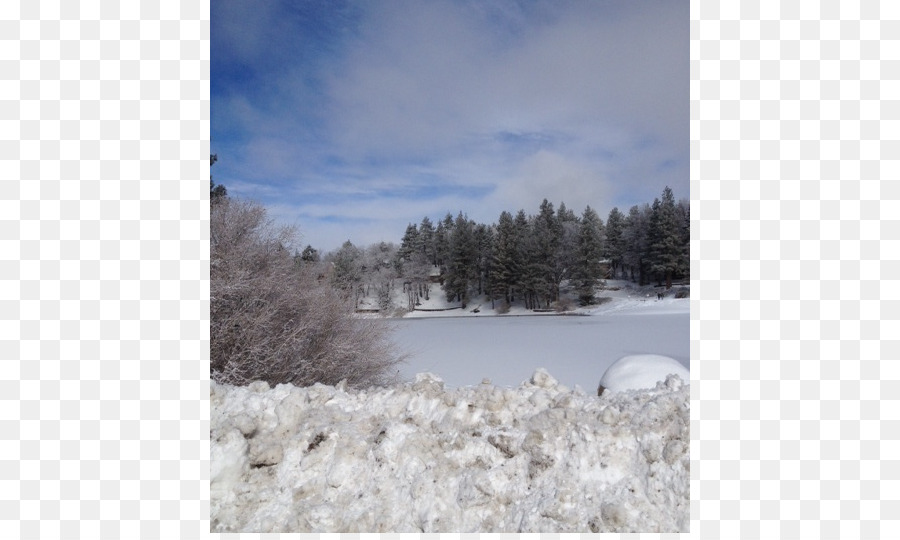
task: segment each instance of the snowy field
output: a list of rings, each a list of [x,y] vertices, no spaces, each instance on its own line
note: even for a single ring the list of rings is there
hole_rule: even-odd
[[[625,355],[653,353],[672,357],[690,369],[689,316],[687,312],[675,313],[664,302],[679,303],[686,307],[688,299],[648,303],[643,307],[591,316],[520,316],[439,318],[394,320],[386,323],[394,327],[394,341],[411,356],[400,368],[401,376],[410,381],[417,373],[431,372],[440,376],[450,388],[478,384],[486,377],[495,385],[513,387],[528,379],[536,368],[546,368],[566,386],[582,386],[585,391],[595,390],[598,381],[610,364]]]
[[[689,382],[672,376],[652,389],[605,393],[598,398],[595,387],[609,364],[627,354],[661,354],[689,366],[689,300],[649,298],[646,292],[622,289],[603,305],[578,311],[585,316],[530,315],[486,317],[485,309],[441,313],[441,319],[384,321],[397,327],[395,338],[413,355],[401,374],[411,379],[392,388],[363,390],[318,385],[304,389],[283,385],[270,389],[263,383],[237,388],[211,383],[211,531],[225,532],[685,532],[689,523]]]

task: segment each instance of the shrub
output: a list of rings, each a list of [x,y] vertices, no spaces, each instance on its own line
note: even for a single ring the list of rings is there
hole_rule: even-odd
[[[374,321],[354,318],[350,304],[324,280],[316,279],[322,271],[313,264],[298,264],[290,254],[297,241],[296,231],[292,227],[276,226],[266,215],[265,208],[256,203],[231,198],[227,198],[211,206],[210,243],[210,343],[211,379],[221,383],[241,385],[260,379],[272,385],[286,383],[303,386],[319,383],[333,385],[345,378],[351,387],[394,383],[392,368],[403,359],[394,352],[387,326]]]
[[[689,288],[681,288],[676,292],[674,297],[677,299],[681,299],[688,298],[689,296]]]

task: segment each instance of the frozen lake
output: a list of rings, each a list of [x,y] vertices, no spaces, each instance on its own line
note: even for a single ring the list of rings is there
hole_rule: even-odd
[[[690,318],[688,313],[658,313],[640,311],[589,316],[560,316],[478,317],[397,319],[386,322],[395,328],[394,339],[411,357],[400,368],[400,375],[411,380],[416,373],[431,372],[441,377],[449,387],[477,385],[486,377],[495,385],[514,387],[529,379],[536,368],[543,367],[563,384],[572,387],[579,385],[587,392],[593,392],[607,367],[622,356],[634,354],[658,354],[672,357],[690,369]]]

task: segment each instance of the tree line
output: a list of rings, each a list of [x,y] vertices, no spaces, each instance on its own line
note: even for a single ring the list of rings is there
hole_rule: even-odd
[[[360,249],[348,241],[340,249],[326,255],[325,261],[331,263],[333,284],[355,299],[373,292],[388,307],[396,278],[400,278],[408,297],[410,311],[421,298],[428,299],[430,281],[437,280],[448,300],[466,305],[472,298],[486,296],[495,304],[508,305],[521,300],[528,309],[547,308],[560,299],[560,287],[565,281],[575,290],[581,305],[593,304],[595,286],[604,278],[629,279],[643,285],[656,281],[670,288],[673,280],[689,277],[690,218],[688,200],[676,201],[671,188],[667,187],[653,203],[632,206],[626,215],[617,208],[611,210],[605,223],[589,205],[578,215],[561,202],[558,208],[544,198],[536,214],[502,212],[495,224],[476,223],[461,212],[454,216],[449,213],[437,223],[425,216],[420,223],[408,225],[399,246],[384,242]],[[319,260],[318,253],[308,246],[303,253],[294,254],[301,261]]]

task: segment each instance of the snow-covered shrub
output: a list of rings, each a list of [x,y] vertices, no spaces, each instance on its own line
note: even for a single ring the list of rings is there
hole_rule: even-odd
[[[352,387],[392,382],[393,366],[401,360],[394,352],[385,325],[352,317],[352,307],[328,282],[313,265],[300,264],[291,254],[298,238],[294,229],[276,225],[266,216],[265,208],[254,202],[228,198],[211,206],[210,243],[211,254],[210,345],[211,379],[221,383],[243,385],[257,379],[271,384],[288,383],[303,386],[316,383],[335,384],[345,378]]]

